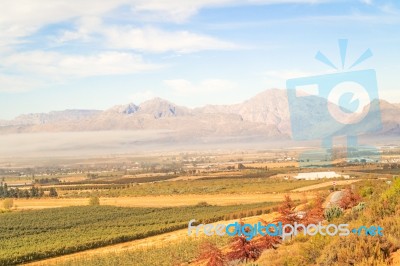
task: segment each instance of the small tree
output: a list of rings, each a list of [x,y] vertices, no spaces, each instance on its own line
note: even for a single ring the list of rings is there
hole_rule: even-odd
[[[58,197],[58,194],[55,188],[51,187],[53,188],[50,188],[49,196],[52,197]]]
[[[306,225],[311,224],[316,224],[322,220],[323,220],[324,216],[324,210],[323,205],[324,199],[322,195],[318,194],[317,194],[313,202],[312,208],[306,213],[304,224]]]
[[[100,202],[99,197],[95,196],[92,196],[89,200],[89,205],[92,206],[96,206],[100,205]]]
[[[230,250],[227,254],[228,259],[231,260],[235,260],[247,262],[250,261],[254,261],[258,259],[261,255],[262,251],[254,241],[248,241],[245,236],[241,235],[233,238],[230,246]]]
[[[3,208],[7,210],[11,209],[13,207],[14,203],[13,199],[9,198],[8,198],[4,200],[3,203]]]
[[[282,222],[282,224],[289,224],[294,225],[295,222],[300,223],[302,219],[296,212],[294,209],[295,208],[295,204],[294,203],[289,195],[285,195],[285,200],[281,204],[278,209],[278,211],[280,215],[274,222]]]
[[[43,197],[44,195],[44,191],[41,187],[39,190],[39,194],[38,195],[39,197]]]
[[[262,251],[266,249],[272,249],[270,248],[276,249],[281,242],[281,237],[277,236],[272,236],[268,234],[265,235],[254,240],[257,247],[259,249]]]
[[[241,235],[236,236],[232,239],[229,247],[230,249],[226,256],[229,261],[236,260],[240,261],[240,262],[244,261],[245,262],[258,260],[257,259],[261,256],[262,250],[254,241],[247,240],[246,238],[243,234],[239,234]],[[242,220],[239,221],[240,225],[243,226],[244,224]],[[245,231],[249,232],[248,230]]]
[[[268,232],[264,232],[266,233],[265,235],[253,240],[254,241],[256,245],[260,250],[271,249],[271,248],[276,249],[281,242],[281,238],[280,236],[276,236],[270,235],[272,233],[276,231],[270,232],[272,231]],[[268,225],[269,223],[265,220],[261,218],[258,220],[264,225]]]

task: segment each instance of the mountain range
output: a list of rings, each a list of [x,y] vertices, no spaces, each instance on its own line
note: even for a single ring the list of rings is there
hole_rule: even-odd
[[[106,110],[76,110],[54,111],[47,113],[38,113],[21,115],[12,120],[0,120],[0,134],[7,134],[37,132],[66,132],[97,131],[128,130],[162,130],[173,133],[176,139],[192,139],[206,136],[211,137],[260,136],[271,139],[287,139],[291,137],[290,117],[286,90],[271,89],[262,92],[239,104],[227,105],[208,105],[197,108],[191,108],[180,106],[160,98],[155,98],[144,102],[139,105],[132,103],[114,106]],[[374,135],[400,135],[400,104],[394,104],[381,100],[379,103],[381,108],[383,129]],[[314,107],[321,104],[318,99],[312,99],[305,112],[315,115],[317,108]]]

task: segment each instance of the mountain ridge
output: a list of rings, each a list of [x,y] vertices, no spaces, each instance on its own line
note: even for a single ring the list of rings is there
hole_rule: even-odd
[[[177,136],[184,138],[208,136],[242,136],[261,135],[273,138],[289,138],[291,134],[290,119],[286,90],[276,89],[270,89],[261,92],[254,96],[238,104],[224,105],[206,105],[202,107],[192,108],[181,106],[164,99],[158,97],[145,101],[138,105],[131,103],[113,106],[105,110],[93,110],[71,109],[46,113],[26,114],[18,116],[14,120],[0,121],[0,134],[36,132],[89,131],[114,130],[170,130],[175,131]],[[379,134],[400,134],[400,104],[393,104],[380,99],[383,129]],[[304,112],[315,113],[312,107],[321,104],[317,99],[312,99],[309,105],[309,109]]]

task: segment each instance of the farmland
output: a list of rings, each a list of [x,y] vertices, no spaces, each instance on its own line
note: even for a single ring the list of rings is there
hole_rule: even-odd
[[[143,238],[154,235],[187,227],[187,222],[194,218],[203,222],[209,222],[232,218],[237,218],[264,212],[270,212],[274,205],[273,203],[259,203],[257,204],[230,206],[200,206],[176,208],[127,208],[104,206],[90,206],[59,208],[35,211],[3,213],[0,217],[0,236],[2,240],[0,244],[0,265],[8,265],[40,259],[79,251],[126,241]]]
[[[367,181],[355,189],[362,190],[368,187],[373,187],[372,193],[363,197],[367,204],[366,209],[356,211],[350,209],[334,221],[334,223],[349,223],[353,226],[358,226],[365,223],[379,224],[385,228],[384,237],[359,236],[353,235],[345,237],[335,236],[331,238],[327,236],[306,236],[300,235],[281,244],[278,248],[265,250],[260,257],[250,264],[259,266],[264,265],[313,265],[317,263],[325,263],[329,265],[345,264],[349,258],[359,265],[388,265],[393,258],[393,262],[398,259],[398,251],[400,247],[399,236],[400,220],[398,216],[400,195],[400,183],[398,179],[394,186],[388,188],[384,181],[376,180]],[[223,254],[229,253],[232,239],[210,237],[206,239],[202,238],[172,239],[168,240],[170,244],[159,240],[159,245],[144,246],[127,250],[117,249],[113,252],[105,250],[96,253],[78,254],[72,257],[67,256],[53,261],[49,260],[48,264],[42,264],[38,263],[33,265],[95,265],[101,266],[106,265],[133,265],[137,266],[152,265],[171,265],[175,264],[182,265],[204,265],[207,261],[198,259],[203,247],[202,242],[213,243]],[[235,261],[236,265],[249,265],[244,259],[240,261]],[[383,209],[383,204],[388,204],[387,209]],[[351,246],[351,252],[348,251]]]
[[[281,193],[269,193],[265,194],[204,194],[206,195],[196,194],[170,195],[153,196],[121,197],[99,197],[100,205],[104,205],[124,207],[150,207],[154,208],[165,207],[174,207],[194,205],[198,204],[200,202],[206,202],[212,205],[226,206],[229,205],[245,204],[265,202],[278,202],[283,200],[285,194]],[[82,197],[78,198],[56,198],[20,199],[14,199],[14,205],[13,210],[33,210],[50,208],[74,206],[87,206],[90,199]],[[303,193],[289,193],[295,199],[299,199],[303,198]],[[4,201],[0,201],[1,205]]]
[[[3,207],[0,214],[0,265],[9,265],[32,262],[36,265],[157,265],[169,265],[173,262],[196,264],[203,242],[211,243],[222,252],[229,253],[230,240],[226,237],[214,238],[197,237],[188,239],[184,232],[189,220],[194,219],[201,222],[217,222],[237,221],[241,219],[269,219],[289,195],[294,204],[306,209],[321,196],[329,198],[330,192],[351,187],[368,201],[376,186],[385,190],[385,182],[391,178],[390,171],[378,165],[345,165],[335,166],[330,170],[349,175],[349,179],[340,178],[311,180],[297,180],[291,177],[297,172],[321,171],[317,169],[300,170],[294,161],[282,162],[271,161],[269,152],[264,159],[260,154],[231,154],[182,156],[182,162],[176,162],[180,156],[170,155],[159,158],[145,157],[128,159],[123,158],[121,162],[114,158],[105,168],[103,158],[98,165],[92,160],[89,170],[82,171],[83,166],[69,165],[34,168],[3,169],[0,203]],[[336,187],[331,186],[334,179]]]
[[[274,193],[281,193],[305,186],[317,184],[323,182],[323,180],[291,180],[269,179],[261,173],[254,177],[246,177],[224,178],[200,180],[163,182],[144,184],[136,184],[118,189],[103,189],[91,187],[91,192],[84,191],[80,191],[80,187],[66,188],[60,188],[65,197],[87,197],[93,194],[104,197],[136,196],[151,195],[172,195],[195,194],[207,195],[214,194],[219,194]],[[87,190],[90,188],[86,186],[83,189]]]

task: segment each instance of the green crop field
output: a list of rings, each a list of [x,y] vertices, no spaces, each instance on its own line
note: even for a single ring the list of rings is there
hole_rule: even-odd
[[[86,256],[82,256],[72,259],[67,259],[64,261],[57,261],[56,266],[78,266],[82,265],[89,266],[98,266],[121,265],[144,266],[156,265],[161,266],[170,266],[172,264],[177,265],[190,263],[196,258],[201,250],[201,244],[206,241],[214,244],[219,247],[222,247],[228,244],[230,238],[226,236],[224,237],[213,237],[195,239],[193,238],[175,242],[173,245],[162,245],[153,247],[143,248],[131,251],[114,253],[113,252],[98,255]]]
[[[204,203],[198,206],[169,208],[129,208],[105,206],[85,206],[49,209],[34,211],[0,213],[0,265],[11,265],[79,251],[142,238],[187,227],[188,220],[194,219],[204,222],[211,222],[225,219],[243,217],[247,215],[259,214],[269,212],[277,203],[264,203],[230,206],[208,206]]]

